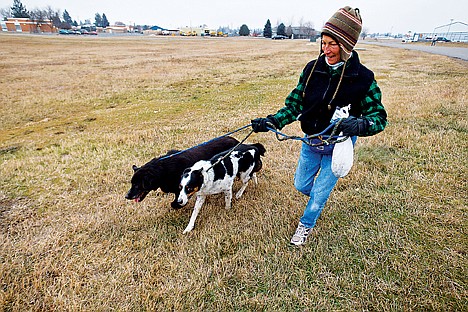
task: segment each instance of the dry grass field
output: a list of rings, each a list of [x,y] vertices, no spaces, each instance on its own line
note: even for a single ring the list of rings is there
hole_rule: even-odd
[[[140,204],[125,200],[134,164],[140,165],[172,148],[185,149],[244,126],[253,118],[275,112],[296,83],[303,66],[317,55],[318,45],[307,42],[233,38],[80,37],[0,35],[0,311],[468,311],[467,169],[468,137],[467,107],[468,63],[441,56],[368,45],[358,45],[361,61],[375,72],[389,116],[389,125],[383,133],[358,140],[352,172],[338,183],[306,246],[297,249],[288,245],[307,200],[294,189],[292,181],[300,145],[294,141],[278,142],[272,133],[253,134],[248,141],[264,143],[267,152],[258,185],[250,184],[243,198],[233,201],[233,209],[225,211],[223,196],[211,196],[199,214],[194,231],[187,235],[181,234],[189,220],[194,200],[184,210],[170,210],[172,196],[153,192]],[[282,130],[290,135],[301,135],[297,123]],[[240,140],[248,133],[244,131],[234,135]]]

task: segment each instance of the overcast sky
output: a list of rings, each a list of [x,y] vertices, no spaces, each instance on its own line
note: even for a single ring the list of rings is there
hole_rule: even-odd
[[[399,33],[414,32],[431,32],[437,27],[449,24],[451,20],[468,23],[468,1],[464,0],[353,0],[346,1],[328,0],[239,0],[235,1],[217,0],[133,0],[129,1],[113,0],[22,0],[23,5],[28,9],[51,7],[62,12],[66,9],[73,19],[79,22],[88,19],[94,22],[95,13],[105,14],[111,24],[119,21],[126,24],[157,25],[166,28],[177,28],[187,26],[196,26],[206,24],[209,28],[216,29],[220,26],[228,26],[232,28],[238,28],[244,23],[251,29],[263,29],[268,18],[273,26],[283,22],[286,26],[309,22],[318,30],[337,9],[346,5],[360,8],[364,26],[370,33],[385,32]],[[0,0],[0,8],[7,8],[12,6],[14,0]],[[451,30],[468,31],[466,26],[454,25]]]

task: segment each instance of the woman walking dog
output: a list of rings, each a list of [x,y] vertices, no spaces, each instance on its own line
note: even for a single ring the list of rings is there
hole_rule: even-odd
[[[346,136],[351,136],[354,144],[358,136],[370,136],[381,132],[387,124],[387,114],[381,102],[381,92],[374,78],[374,73],[361,64],[357,52],[353,50],[359,37],[362,27],[362,22],[359,10],[347,6],[338,10],[323,27],[321,35],[321,47],[319,57],[306,65],[301,74],[297,85],[285,100],[285,106],[272,115],[252,120],[252,127],[255,132],[266,132],[270,128],[280,129],[296,120],[300,121],[302,130],[307,136],[322,132],[327,127],[336,109],[351,104],[350,115],[339,124],[338,129]],[[331,168],[332,158],[332,151],[320,150],[303,142],[295,175],[294,186],[302,193],[310,197],[291,242],[294,246],[304,244],[322,211],[338,179],[332,172]]]

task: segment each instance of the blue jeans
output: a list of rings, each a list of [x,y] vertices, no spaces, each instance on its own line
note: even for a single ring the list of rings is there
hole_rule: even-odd
[[[294,180],[294,184],[297,190],[310,197],[300,221],[304,225],[309,228],[313,228],[325,205],[332,191],[338,180],[333,173],[331,169],[332,158],[332,154],[323,155],[312,151],[309,145],[302,143],[302,147],[299,158]],[[356,141],[357,137],[352,137],[353,145]]]

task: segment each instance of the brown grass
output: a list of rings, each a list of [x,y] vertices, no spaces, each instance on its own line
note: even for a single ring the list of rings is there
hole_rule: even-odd
[[[233,201],[233,209],[225,211],[222,197],[214,196],[204,205],[192,234],[182,235],[191,213],[190,207],[175,212],[168,207],[172,197],[153,192],[139,205],[124,199],[132,172],[131,164],[142,164],[172,148],[184,149],[248,124],[252,118],[272,113],[282,105],[285,97],[294,86],[305,63],[316,55],[318,47],[305,41],[282,41],[230,38],[103,38],[0,35],[0,101],[2,109],[0,124],[0,311],[46,310],[93,311],[192,310],[215,311],[341,311],[360,310],[383,311],[467,311],[467,169],[468,149],[466,92],[468,63],[440,56],[368,45],[360,53],[363,63],[373,69],[382,89],[390,123],[384,133],[357,141],[355,166],[349,176],[339,181],[307,245],[298,249],[287,245],[307,201],[291,185],[300,145],[296,142],[277,142],[272,133],[256,134],[248,140],[261,142],[268,148],[258,186],[250,185],[242,199]],[[299,127],[294,123],[283,130],[298,135]]]

